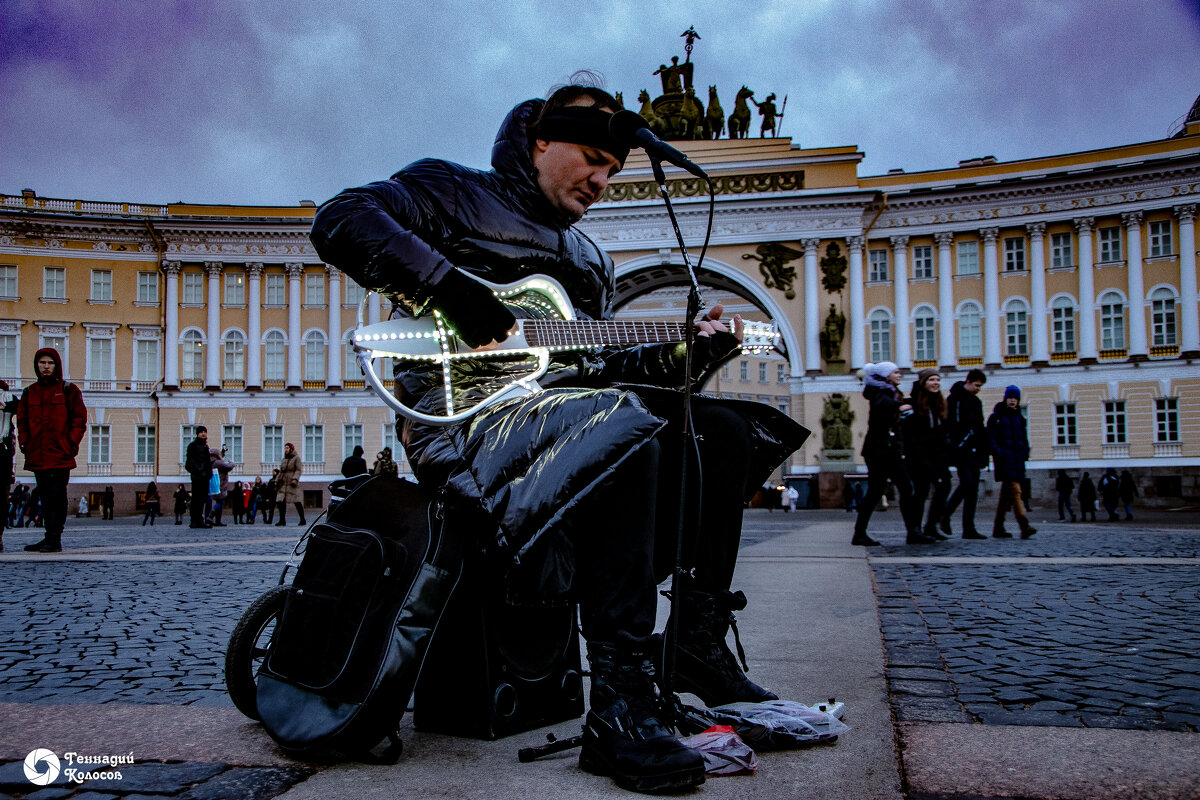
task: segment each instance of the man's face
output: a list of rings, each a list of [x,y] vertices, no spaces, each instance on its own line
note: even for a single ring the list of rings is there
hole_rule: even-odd
[[[54,359],[47,355],[43,355],[37,359],[36,364],[38,373],[40,377],[49,377],[53,376],[55,368],[55,363]]]
[[[1015,409],[1019,408],[1020,403],[1020,399],[1016,397],[1008,397],[1004,399],[1008,408]]]
[[[572,220],[579,220],[591,205],[603,194],[610,178],[622,168],[616,157],[606,151],[589,146],[565,142],[536,140],[532,154],[539,188],[556,209]]]
[[[197,432],[197,437],[200,441],[207,442],[207,431],[203,430]]]
[[[977,395],[981,390],[984,383],[980,381],[966,381],[963,387],[966,392],[973,395]]]

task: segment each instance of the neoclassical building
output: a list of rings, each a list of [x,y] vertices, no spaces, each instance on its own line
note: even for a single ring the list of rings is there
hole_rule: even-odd
[[[775,320],[781,333],[779,353],[743,356],[713,376],[707,390],[772,403],[815,432],[780,472],[793,482],[859,471],[865,412],[857,371],[868,361],[893,360],[910,370],[936,365],[953,381],[975,366],[990,374],[982,398],[989,409],[1008,384],[1020,385],[1031,432],[1036,494],[1057,470],[1098,472],[1109,466],[1133,471],[1148,502],[1169,504],[1200,496],[1200,305],[1197,292],[1195,216],[1200,189],[1200,109],[1194,107],[1178,133],[1167,139],[1009,162],[977,157],[940,170],[859,177],[857,147],[800,148],[785,138],[677,142],[712,177],[716,193],[712,243],[698,274],[710,297],[749,318]],[[168,489],[185,480],[179,462],[195,425],[204,424],[240,467],[234,478],[268,475],[289,440],[302,454],[309,503],[323,504],[322,490],[356,443],[369,457],[394,442],[394,421],[367,388],[348,348],[363,290],[317,258],[306,235],[315,208],[166,205],[48,199],[27,191],[0,197],[0,375],[18,388],[32,379],[32,354],[40,344],[59,347],[69,379],[83,385],[90,425],[71,493],[117,488],[118,509],[132,510],[137,494],[152,477]],[[617,262],[618,296],[623,315],[670,317],[683,306],[684,262],[644,156],[635,153],[581,225]],[[707,226],[709,201],[702,181],[669,171],[667,184],[694,263]],[[390,312],[371,294],[364,317],[375,322]],[[853,419],[831,414],[847,400]]]

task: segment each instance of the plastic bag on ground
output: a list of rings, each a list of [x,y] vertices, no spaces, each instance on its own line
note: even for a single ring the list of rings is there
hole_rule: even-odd
[[[836,741],[838,736],[851,728],[830,714],[794,701],[773,700],[759,703],[736,703],[714,708],[698,708],[681,704],[679,718],[680,730],[686,733],[697,733],[715,725],[731,726],[746,744],[757,751],[788,749]]]
[[[732,727],[718,724],[699,733],[680,739],[683,744],[700,752],[704,758],[707,775],[712,776],[751,774],[757,770],[758,762],[755,752],[744,743]]]

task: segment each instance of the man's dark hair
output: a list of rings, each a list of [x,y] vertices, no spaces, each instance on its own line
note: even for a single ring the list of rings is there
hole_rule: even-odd
[[[194,431],[197,434],[201,432],[207,432],[206,426],[202,425],[197,425]]]
[[[982,384],[985,384],[987,380],[986,374],[981,369],[973,368],[967,373],[966,380],[968,382],[978,382]]]
[[[530,128],[535,131],[538,124],[545,118],[585,97],[592,100],[591,106],[610,111],[614,113],[622,109],[621,104],[610,94],[600,87],[602,76],[584,69],[571,75],[567,84],[553,87],[545,103]]]

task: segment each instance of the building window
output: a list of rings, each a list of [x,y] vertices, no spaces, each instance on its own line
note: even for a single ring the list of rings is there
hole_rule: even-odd
[[[872,362],[888,361],[892,359],[891,340],[891,321],[886,311],[877,308],[868,318],[870,334],[870,349]]]
[[[181,303],[191,305],[202,305],[204,302],[204,286],[203,275],[200,271],[186,271],[182,273],[182,292]]]
[[[1100,297],[1100,308],[1101,348],[1107,350],[1125,348],[1125,311],[1123,299],[1117,292],[1108,292]]]
[[[152,425],[137,425],[135,431],[135,463],[142,464],[153,464],[156,456],[156,428]]]
[[[965,358],[977,358],[982,356],[982,320],[980,307],[974,303],[967,303],[961,309],[959,314],[958,327],[959,355]]]
[[[344,380],[364,380],[364,375],[362,369],[359,365],[357,358],[357,354],[352,343],[348,342],[345,344],[344,371]]]
[[[159,380],[159,341],[152,339],[140,339],[135,341],[135,370],[134,381],[151,382]]]
[[[305,336],[304,345],[304,381],[322,381],[326,378],[325,345],[325,338],[321,332],[315,330],[310,332]]]
[[[224,366],[223,379],[229,381],[241,381],[245,379],[245,337],[240,331],[232,330],[225,333],[223,344]]]
[[[1102,227],[1098,231],[1100,250],[1100,262],[1110,262],[1122,260],[1122,232],[1120,226]]]
[[[1071,233],[1054,233],[1050,235],[1051,255],[1051,268],[1057,268],[1074,266],[1073,253],[1073,242]]]
[[[1157,346],[1168,346],[1177,344],[1176,297],[1170,288],[1161,287],[1151,292],[1152,345]]]
[[[287,302],[286,275],[276,272],[269,272],[264,274],[264,291],[265,299],[264,304],[268,306],[285,306]]]
[[[65,269],[54,267],[45,267],[43,277],[43,297],[49,299],[66,299],[65,284]]]
[[[1015,300],[1009,302],[1005,310],[1006,332],[1006,355],[1013,356],[1025,356],[1029,355],[1028,340],[1028,311],[1023,301]]]
[[[929,308],[925,307],[918,310],[914,319],[913,330],[915,350],[915,361],[933,361],[937,359],[936,318]]]
[[[1078,445],[1076,403],[1060,403],[1055,406],[1055,426],[1056,436],[1055,445],[1060,446],[1073,446]]]
[[[11,298],[15,298],[18,296],[17,269],[16,265],[0,265],[0,297]]]
[[[88,355],[87,376],[90,380],[101,381],[110,381],[114,379],[113,349],[113,339],[88,337]]]
[[[363,447],[364,443],[363,428],[362,424],[345,424],[343,427],[343,459],[351,456],[355,447]]]
[[[317,272],[306,272],[304,276],[304,305],[323,305],[325,302],[325,274]]]
[[[66,375],[67,339],[63,336],[45,335],[39,335],[39,348],[52,348],[56,350],[64,360],[64,379]]]
[[[222,425],[222,437],[221,442],[225,449],[225,460],[238,465],[243,464],[243,429],[241,425]]]
[[[978,242],[974,241],[964,241],[958,243],[956,248],[957,262],[957,275],[976,275],[980,273],[979,264],[979,249]]]
[[[110,441],[110,426],[98,424],[90,426],[88,464],[111,464]]]
[[[91,287],[90,300],[96,302],[112,302],[112,274],[111,270],[92,269],[91,272]]]
[[[1172,224],[1170,220],[1162,220],[1149,222],[1150,240],[1150,246],[1149,253],[1151,257],[1173,256]]]
[[[776,364],[776,382],[782,384],[787,382],[787,366],[786,362]]]
[[[1022,238],[1004,238],[1005,264],[1005,271],[1009,272],[1022,271],[1026,270],[1025,261],[1025,240]]]
[[[1070,298],[1060,296],[1052,302],[1052,327],[1053,351],[1057,353],[1070,353],[1076,351],[1075,326],[1075,308]]]
[[[263,364],[264,380],[271,381],[284,381],[286,377],[286,345],[284,335],[279,331],[273,330],[266,335],[264,343],[264,360]]]
[[[319,424],[304,424],[303,453],[303,463],[320,466],[323,470],[324,459],[323,426]]]
[[[1105,429],[1105,444],[1127,444],[1126,429],[1126,418],[1125,401],[1119,400],[1104,401]]]
[[[768,363],[760,361],[758,365],[758,383],[768,383]]]
[[[749,363],[745,358],[739,361],[739,380],[742,382],[749,382]]]
[[[18,342],[16,334],[0,334],[0,376],[9,379],[16,378],[19,374]]]
[[[931,279],[935,277],[934,271],[933,248],[931,245],[919,245],[913,247],[912,252],[913,274],[913,279]]]
[[[186,380],[204,380],[204,360],[202,336],[200,332],[193,329],[184,332],[181,338],[182,342],[181,379]]]
[[[1174,397],[1156,398],[1155,403],[1156,443],[1176,443],[1180,442],[1179,433],[1178,398]]]
[[[347,305],[358,306],[366,296],[366,292],[364,288],[348,277],[347,276],[345,284],[345,302]]]
[[[157,304],[159,301],[159,273],[155,272],[138,271],[137,275],[136,298],[136,302],[148,304]]]
[[[395,423],[386,423],[383,427],[382,446],[392,450],[394,460],[400,462],[400,455],[396,450]]]
[[[246,277],[244,272],[224,272],[224,304],[228,306],[244,306],[246,303]]]
[[[263,449],[262,463],[274,464],[281,463],[283,456],[284,438],[283,425],[263,425],[262,435]]]
[[[869,251],[869,268],[868,281],[872,282],[889,280],[888,251],[884,249],[873,249]]]

